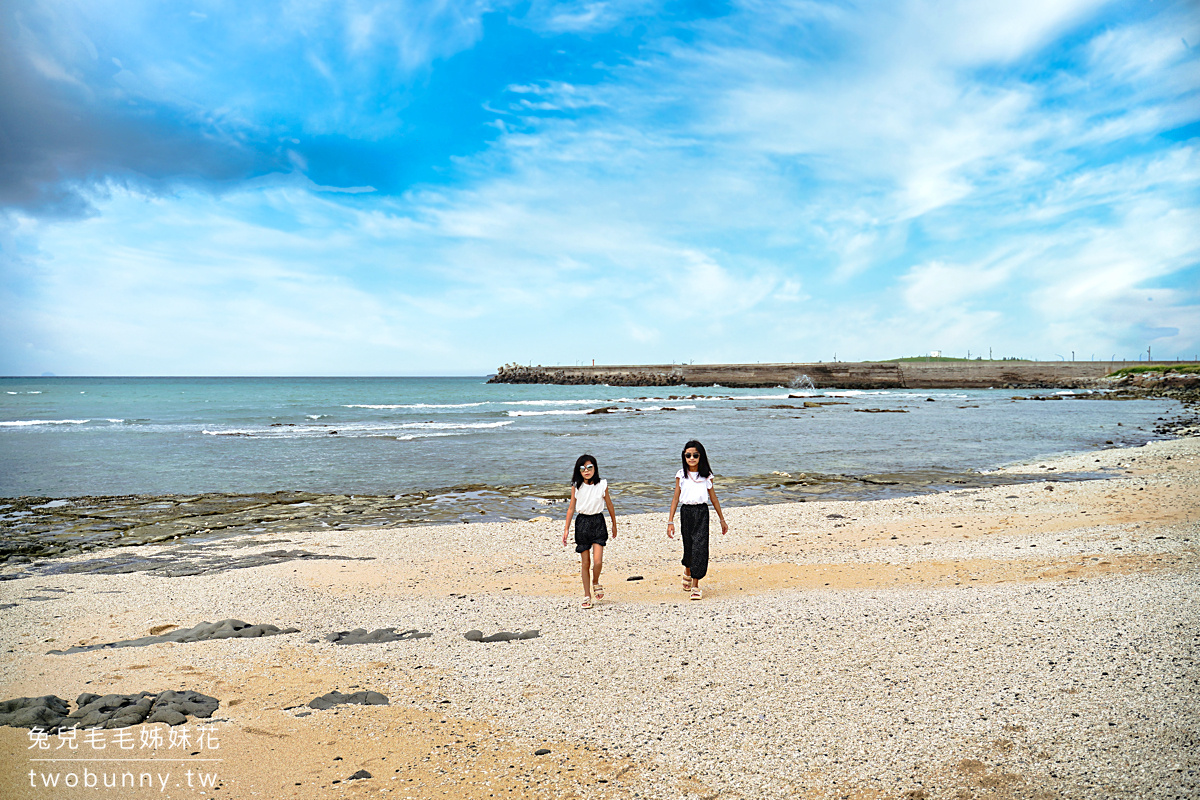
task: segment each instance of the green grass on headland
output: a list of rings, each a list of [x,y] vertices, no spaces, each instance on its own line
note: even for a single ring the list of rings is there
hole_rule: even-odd
[[[1148,365],[1127,367],[1110,373],[1110,377],[1117,376],[1151,373],[1165,373],[1200,374],[1200,364],[1194,363],[1159,365]]]

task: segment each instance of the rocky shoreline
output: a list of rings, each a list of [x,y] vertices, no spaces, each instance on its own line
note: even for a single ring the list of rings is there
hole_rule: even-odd
[[[323,529],[339,531],[537,518],[566,502],[570,495],[561,485],[482,491],[483,487],[417,494],[411,497],[321,494],[293,492],[253,495],[162,495],[58,498],[36,497],[0,498],[6,516],[0,519],[0,564],[36,572],[93,572],[111,574],[133,572],[175,577],[322,557],[297,549],[281,549],[253,555],[227,552],[216,558],[211,545],[232,540],[251,546],[267,542],[286,546],[294,533]],[[726,507],[823,499],[864,499],[926,494],[956,488],[1014,485],[1043,479],[1035,474],[986,475],[974,472],[926,471],[891,474],[778,473],[717,479]],[[622,484],[622,513],[665,508],[670,496],[662,485]],[[133,557],[134,547],[160,543],[173,548],[161,558]],[[1103,471],[1056,475],[1059,481],[1102,479]],[[58,568],[50,560],[91,553],[93,559]],[[1177,429],[1161,427],[1155,434],[1172,436]],[[12,579],[21,573],[0,576],[0,581]]]
[[[1200,792],[1196,642],[1200,552],[1195,499],[1200,481],[1200,439],[1186,438],[1070,455],[1000,470],[1041,475],[1042,481],[869,501],[826,501],[728,508],[729,535],[717,536],[703,601],[691,602],[679,590],[679,542],[665,537],[665,512],[626,515],[605,556],[606,597],[589,610],[579,608],[578,556],[560,545],[561,519],[415,528],[298,532],[288,538],[314,558],[156,580],[133,574],[26,575],[0,584],[5,626],[0,626],[0,698],[19,698],[0,710],[63,718],[68,696],[108,714],[135,741],[170,736],[175,718],[137,722],[179,686],[219,702],[220,719],[201,720],[221,742],[217,753],[134,746],[162,783],[121,797],[195,797],[182,772],[201,769],[220,780],[211,795],[224,798],[360,796],[644,800],[726,798],[1050,798],[1171,800]],[[0,727],[0,794],[37,800],[63,797],[40,781],[81,767],[43,764],[26,728]],[[249,537],[207,543],[217,554],[267,556],[279,545]],[[206,635],[254,629],[231,617],[303,631],[293,635]],[[172,558],[175,542],[127,548],[138,558]],[[1055,477],[1088,469],[1106,469],[1112,480],[1063,482]]]

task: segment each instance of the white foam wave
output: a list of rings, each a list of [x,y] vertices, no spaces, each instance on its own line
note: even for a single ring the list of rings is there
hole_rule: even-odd
[[[447,423],[433,422],[405,423],[393,426],[399,428],[444,429],[450,430],[465,429],[488,429],[502,427],[512,424],[511,420],[500,421],[487,423]]]
[[[509,416],[517,417],[526,416],[571,415],[584,415],[592,413],[597,409],[577,409],[567,410],[524,411],[509,410],[505,413]],[[607,408],[611,409],[609,413],[629,412],[640,411],[644,412],[661,411],[665,408],[676,410],[694,410],[696,405],[678,405],[672,406],[624,407],[600,406],[600,408]]]
[[[409,441],[422,438],[458,436],[464,435],[463,433],[445,432],[436,432],[430,431],[431,432],[405,434],[394,438],[398,441]]]
[[[326,414],[310,414],[305,417],[312,420],[324,418],[328,418],[330,416]]]
[[[59,425],[68,424],[77,425],[84,424],[91,421],[89,418],[82,420],[30,420],[0,421],[0,426],[7,427],[22,427],[40,425]]]
[[[498,428],[512,424],[513,420],[502,420],[497,422],[479,423],[451,423],[425,422],[394,424],[364,424],[306,426],[292,425],[250,429],[240,429],[236,428],[217,430],[203,429],[202,434],[217,436],[236,436],[270,438],[297,438],[309,436],[329,436],[335,432],[339,435],[352,435],[363,434],[374,435],[391,433],[403,429],[436,430],[473,430]]]
[[[424,403],[402,404],[346,404],[342,406],[346,408],[361,408],[382,410],[403,409],[424,409],[447,408],[461,408],[482,406],[487,404],[487,401],[466,403],[454,404],[428,404]]]
[[[790,396],[787,392],[782,394],[760,395],[739,395],[733,396],[728,399],[739,400],[761,400],[786,399]]]
[[[535,411],[527,411],[510,410],[505,413],[511,417],[531,416],[554,415],[584,415],[590,413],[591,409],[581,409],[577,410],[557,410]]]
[[[621,400],[607,401],[600,399],[574,399],[572,400],[533,400],[511,401],[501,401],[500,405],[593,405],[598,403],[611,402],[633,402],[629,400]]]

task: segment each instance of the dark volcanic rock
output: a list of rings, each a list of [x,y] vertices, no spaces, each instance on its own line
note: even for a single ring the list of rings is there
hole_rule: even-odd
[[[209,718],[219,706],[219,700],[190,690],[178,691],[168,690],[157,694],[148,692],[126,695],[117,694],[99,695],[85,693],[76,698],[77,709],[70,714],[67,702],[53,695],[36,698],[21,698],[0,703],[0,725],[29,728],[38,727],[52,733],[61,728],[121,728],[148,722],[163,722],[171,726],[185,723],[188,717]]]
[[[489,643],[505,641],[526,640],[540,637],[540,630],[535,629],[531,630],[527,630],[519,634],[511,632],[503,631],[485,637],[481,631],[473,629],[464,634],[465,638],[470,641]]]
[[[361,691],[347,695],[335,690],[309,701],[308,706],[318,710],[325,710],[338,705],[350,704],[373,705],[389,705],[389,699],[380,693],[372,691]]]
[[[252,625],[237,619],[227,619],[214,623],[204,622],[192,628],[176,630],[156,636],[148,636],[137,639],[92,645],[71,647],[65,650],[51,650],[46,654],[63,655],[109,648],[136,647],[168,642],[183,643],[232,638],[253,638],[299,632],[294,628],[281,629],[274,625],[268,624]]]
[[[335,644],[344,645],[378,643],[422,639],[431,637],[432,633],[423,633],[413,629],[397,633],[395,627],[391,628],[382,628],[368,633],[365,629],[361,628],[350,631],[346,631],[328,634],[324,639]]]
[[[60,720],[69,714],[69,704],[54,694],[35,698],[24,697],[0,702],[0,725],[26,728],[41,727],[47,729],[56,728]]]

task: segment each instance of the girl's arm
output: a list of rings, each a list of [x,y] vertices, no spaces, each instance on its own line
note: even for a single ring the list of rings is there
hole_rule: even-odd
[[[605,488],[604,498],[608,512],[612,522],[612,537],[613,539],[617,538],[617,522],[614,507],[607,487]]]
[[[680,479],[676,478],[675,486],[670,506],[667,527],[667,534],[669,538],[673,538],[674,534],[674,523],[673,521],[680,497],[681,490],[680,485]]]
[[[571,491],[571,497],[567,512],[562,541],[563,546],[567,545],[568,536],[570,529],[571,520],[574,514],[576,503],[576,488],[573,484]]]
[[[718,500],[714,488],[710,487],[708,490],[708,495],[721,522],[722,535],[726,534],[729,529],[729,527],[725,520]]]

